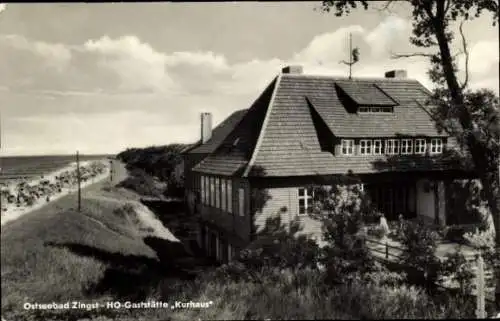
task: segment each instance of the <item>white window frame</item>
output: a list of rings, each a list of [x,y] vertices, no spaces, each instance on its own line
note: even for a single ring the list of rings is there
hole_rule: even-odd
[[[373,155],[381,155],[383,150],[382,147],[382,140],[380,139],[375,139],[377,140],[373,140]],[[377,150],[377,143],[379,144],[378,149],[378,153]]]
[[[245,216],[245,189],[240,187],[238,190],[238,201],[239,209],[238,207],[239,215],[241,216]]]
[[[354,153],[354,140],[352,139],[342,139],[341,142],[341,155],[353,155]],[[345,153],[344,151],[345,148]]]
[[[221,179],[221,207],[222,211],[226,211],[227,209],[227,194],[226,183],[226,179]]]
[[[402,139],[401,142],[400,150],[402,155],[409,155],[413,153],[413,140],[411,139]]]
[[[400,143],[398,139],[386,139],[385,153],[388,155],[398,155],[399,153],[400,147]]]
[[[362,140],[360,140],[359,149],[360,155],[372,155],[373,153],[373,144],[372,140],[368,140],[364,139]]]
[[[443,140],[440,138],[432,138],[430,144],[430,154],[441,154],[443,151]]]
[[[304,216],[308,214],[308,211],[310,207],[312,210],[314,199],[314,190],[311,188],[307,188],[303,187],[305,188],[298,188],[297,193],[297,197],[298,201],[297,206],[297,212],[299,216]],[[304,212],[301,212],[300,200],[304,200]],[[301,191],[303,191],[303,195],[301,195]],[[309,196],[309,192],[311,193]]]
[[[227,209],[228,213],[233,213],[233,200],[232,185],[232,181],[233,180],[229,179],[227,181],[227,197],[228,195],[227,204]]]
[[[414,150],[415,154],[417,154],[421,155],[426,153],[427,143],[426,145],[426,140],[421,138],[417,138],[416,140],[415,138],[415,146]]]

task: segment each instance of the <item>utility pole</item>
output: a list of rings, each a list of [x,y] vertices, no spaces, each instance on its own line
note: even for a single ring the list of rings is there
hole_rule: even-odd
[[[81,212],[81,184],[79,160],[79,153],[77,150],[76,155],[77,173],[78,194],[78,212]]]

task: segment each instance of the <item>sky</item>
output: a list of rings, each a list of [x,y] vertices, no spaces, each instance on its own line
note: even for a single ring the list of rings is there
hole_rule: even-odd
[[[306,74],[347,76],[348,68],[338,62],[348,58],[348,34],[352,32],[353,44],[360,49],[360,60],[353,68],[353,77],[383,77],[386,70],[406,69],[410,78],[416,79],[429,88],[433,88],[426,74],[429,66],[426,58],[390,59],[391,53],[406,53],[420,51],[409,44],[411,29],[411,11],[402,4],[396,4],[390,11],[360,10],[341,18],[319,11],[320,2],[246,2],[178,3],[156,2],[152,3],[62,3],[40,4],[32,3],[0,4],[0,89],[1,155],[68,154],[78,150],[82,153],[118,153],[126,148],[193,142],[200,137],[200,112],[212,112],[215,126],[235,110],[248,108],[261,92],[287,64],[301,64]],[[463,25],[470,52],[470,87],[499,90],[499,36],[489,14]],[[458,37],[451,47],[457,52],[462,47]],[[459,55],[459,67],[463,71],[464,59]]]

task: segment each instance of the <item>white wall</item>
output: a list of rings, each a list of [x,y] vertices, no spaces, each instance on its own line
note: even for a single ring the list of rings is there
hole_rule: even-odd
[[[422,217],[430,223],[434,223],[435,217],[435,213],[434,192],[431,187],[426,193],[425,186],[428,182],[428,180],[422,179],[417,181],[416,187],[417,201],[417,207],[416,211],[417,213],[417,217]]]

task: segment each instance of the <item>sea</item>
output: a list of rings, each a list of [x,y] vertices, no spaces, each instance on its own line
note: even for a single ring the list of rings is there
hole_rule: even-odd
[[[76,161],[76,155],[48,155],[40,156],[10,156],[0,157],[0,182],[5,182],[11,180],[23,179],[43,175],[65,167],[70,164]],[[84,161],[101,160],[114,157],[114,155],[79,155],[80,161]]]

